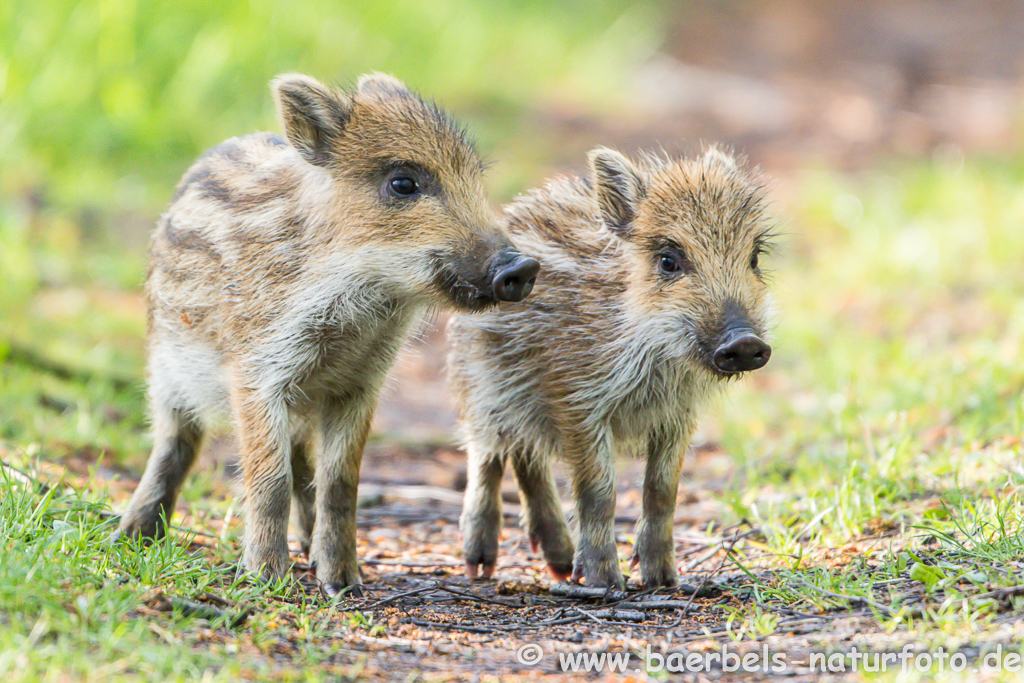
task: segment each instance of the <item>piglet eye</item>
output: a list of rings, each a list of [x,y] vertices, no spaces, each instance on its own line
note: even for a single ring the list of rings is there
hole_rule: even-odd
[[[752,256],[750,262],[750,266],[752,270],[757,270],[759,266],[759,256],[756,251]]]
[[[662,273],[668,275],[675,275],[682,271],[682,265],[677,257],[672,254],[664,253],[659,255],[659,268]]]
[[[395,196],[404,197],[408,197],[416,194],[419,190],[418,186],[415,180],[407,176],[399,176],[391,179],[388,184],[389,191]]]

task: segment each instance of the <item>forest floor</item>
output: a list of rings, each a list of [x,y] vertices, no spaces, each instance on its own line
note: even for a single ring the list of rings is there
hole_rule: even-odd
[[[241,539],[233,446],[223,436],[210,442],[180,498],[172,534],[150,548],[103,543],[137,482],[150,446],[144,396],[143,243],[157,208],[56,206],[43,191],[22,188],[0,203],[0,676],[9,681],[124,680],[699,680],[732,679],[1013,680],[1019,675],[1024,633],[1024,296],[1024,166],[1021,162],[1020,3],[867,3],[722,3],[730,12],[666,11],[662,47],[629,75],[630,90],[600,111],[555,97],[520,106],[508,122],[486,101],[461,105],[496,158],[497,195],[505,197],[555,172],[582,168],[585,151],[599,144],[692,153],[702,140],[732,144],[765,170],[781,236],[779,249],[765,260],[780,313],[769,366],[732,385],[701,420],[679,487],[675,532],[680,588],[640,591],[634,571],[623,595],[552,582],[518,524],[518,498],[510,475],[505,482],[501,554],[494,579],[470,582],[464,575],[458,521],[467,464],[454,439],[454,412],[443,386],[444,317],[434,320],[404,350],[381,401],[363,464],[358,542],[366,595],[325,600],[295,546],[293,574],[273,587],[235,578]],[[616,534],[626,574],[640,502],[642,462],[620,461]]]

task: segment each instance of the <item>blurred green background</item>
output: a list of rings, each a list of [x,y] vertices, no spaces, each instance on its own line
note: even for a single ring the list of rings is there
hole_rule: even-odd
[[[139,300],[149,231],[184,170],[203,150],[227,138],[259,130],[277,130],[267,83],[276,74],[296,70],[345,87],[368,70],[390,71],[464,120],[487,158],[500,161],[489,178],[495,196],[505,198],[541,177],[550,156],[523,113],[550,109],[609,111],[623,102],[620,93],[633,68],[654,53],[663,33],[660,7],[607,1],[552,3],[526,1],[341,3],[313,0],[298,2],[143,2],[139,0],[53,1],[16,0],[0,5],[0,360],[0,436],[16,447],[63,444],[71,450],[94,447],[139,464],[144,452],[144,405],[141,394],[144,313]]]
[[[918,356],[948,366],[952,340],[970,338],[961,307],[982,308],[975,330],[1003,330],[1018,317],[1022,165],[1022,5],[1010,1],[929,3],[780,0],[773,2],[592,1],[260,2],[14,0],[0,5],[0,353],[0,441],[55,454],[92,450],[137,467],[146,451],[142,373],[144,312],[140,295],[148,233],[182,173],[201,151],[231,136],[276,128],[267,83],[278,72],[301,71],[343,86],[370,70],[389,71],[440,102],[464,122],[493,166],[488,185],[496,205],[553,173],[581,169],[586,149],[599,145],[689,153],[714,140],[732,146],[766,171],[784,239],[774,260],[781,311],[779,351],[764,379],[828,396],[866,386],[881,415],[894,407],[886,386],[924,386],[908,359]],[[411,362],[423,379],[414,390],[386,395],[377,428],[385,433],[419,423],[423,432],[449,441],[453,416],[440,383],[442,337],[433,333]],[[950,338],[914,338],[915,311],[934,307]],[[710,416],[706,439],[750,431],[749,423]],[[766,409],[755,398],[764,386],[751,384],[749,415]],[[836,329],[848,332],[845,344],[833,344]]]
[[[3,186],[6,193],[31,191],[59,204],[75,203],[100,210],[133,209],[148,212],[163,202],[185,166],[204,148],[239,133],[276,128],[266,83],[282,71],[302,71],[344,86],[365,71],[382,70],[400,75],[404,80],[468,118],[487,149],[497,146],[518,110],[538,102],[563,100],[599,105],[620,88],[634,61],[646,58],[659,44],[657,8],[614,2],[435,2],[339,3],[314,0],[292,3],[230,1],[214,3],[123,0],[30,2],[18,0],[0,10],[0,102],[0,154],[4,159]]]
[[[8,0],[0,3],[0,460],[53,481],[65,477],[99,505],[120,508],[150,449],[143,386],[145,312],[141,294],[148,234],[186,168],[204,149],[235,135],[276,128],[267,83],[277,73],[297,70],[343,86],[371,69],[392,73],[438,101],[464,122],[493,166],[487,182],[495,205],[554,173],[581,171],[587,150],[598,145],[688,154],[713,141],[731,146],[764,171],[781,236],[779,249],[761,262],[771,273],[779,314],[770,365],[735,384],[704,416],[685,468],[678,511],[696,531],[749,520],[764,538],[752,543],[780,562],[810,566],[880,529],[897,529],[906,544],[936,517],[977,520],[977,530],[1017,538],[1024,525],[1022,435],[1024,421],[1024,4],[1017,0],[805,0],[621,1],[451,0],[377,2],[136,0]],[[4,562],[0,673],[16,680],[103,679],[111,662],[149,680],[202,675],[191,635],[172,648],[154,622],[131,618],[140,600],[134,584],[114,584],[101,529],[95,523],[78,548],[7,542],[16,561]],[[408,345],[382,400],[364,462],[363,482],[464,487],[466,461],[452,450],[454,414],[443,385],[443,323]],[[181,495],[189,525],[233,518],[224,472],[230,446],[216,442]],[[18,534],[34,538],[39,509],[34,494],[5,497],[0,480],[0,512]],[[641,463],[620,463],[623,505],[637,505]],[[953,603],[941,633],[957,639],[977,623]],[[217,664],[260,665],[232,642]],[[72,610],[112,586],[120,602]],[[1007,586],[1020,584],[1019,563],[998,559]],[[836,563],[836,576],[871,582],[871,575]],[[277,642],[277,624],[254,628],[263,643]],[[238,553],[223,534],[213,557]],[[324,637],[310,628],[313,662]],[[167,581],[162,567],[142,583]],[[169,566],[183,564],[168,542]],[[318,671],[306,665],[290,681]]]

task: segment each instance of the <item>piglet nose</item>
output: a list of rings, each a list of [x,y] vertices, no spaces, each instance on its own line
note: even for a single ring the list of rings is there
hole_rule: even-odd
[[[767,363],[771,355],[771,347],[756,335],[752,330],[742,329],[731,332],[713,354],[713,361],[715,368],[724,373],[737,373],[759,369]]]
[[[537,260],[519,254],[513,261],[501,267],[494,276],[492,283],[492,288],[495,298],[500,301],[517,302],[527,297],[533,289],[540,266]]]

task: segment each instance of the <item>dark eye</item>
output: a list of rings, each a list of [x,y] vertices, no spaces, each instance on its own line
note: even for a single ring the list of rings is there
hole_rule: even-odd
[[[756,251],[752,256],[750,262],[750,266],[752,270],[757,270],[759,266],[759,255]]]
[[[669,275],[675,275],[682,271],[682,265],[678,257],[672,254],[666,253],[661,253],[658,258],[658,263],[660,271],[664,274]]]
[[[388,184],[388,189],[392,195],[402,197],[408,197],[416,194],[419,190],[417,183],[413,178],[406,176],[399,176],[391,179]]]

